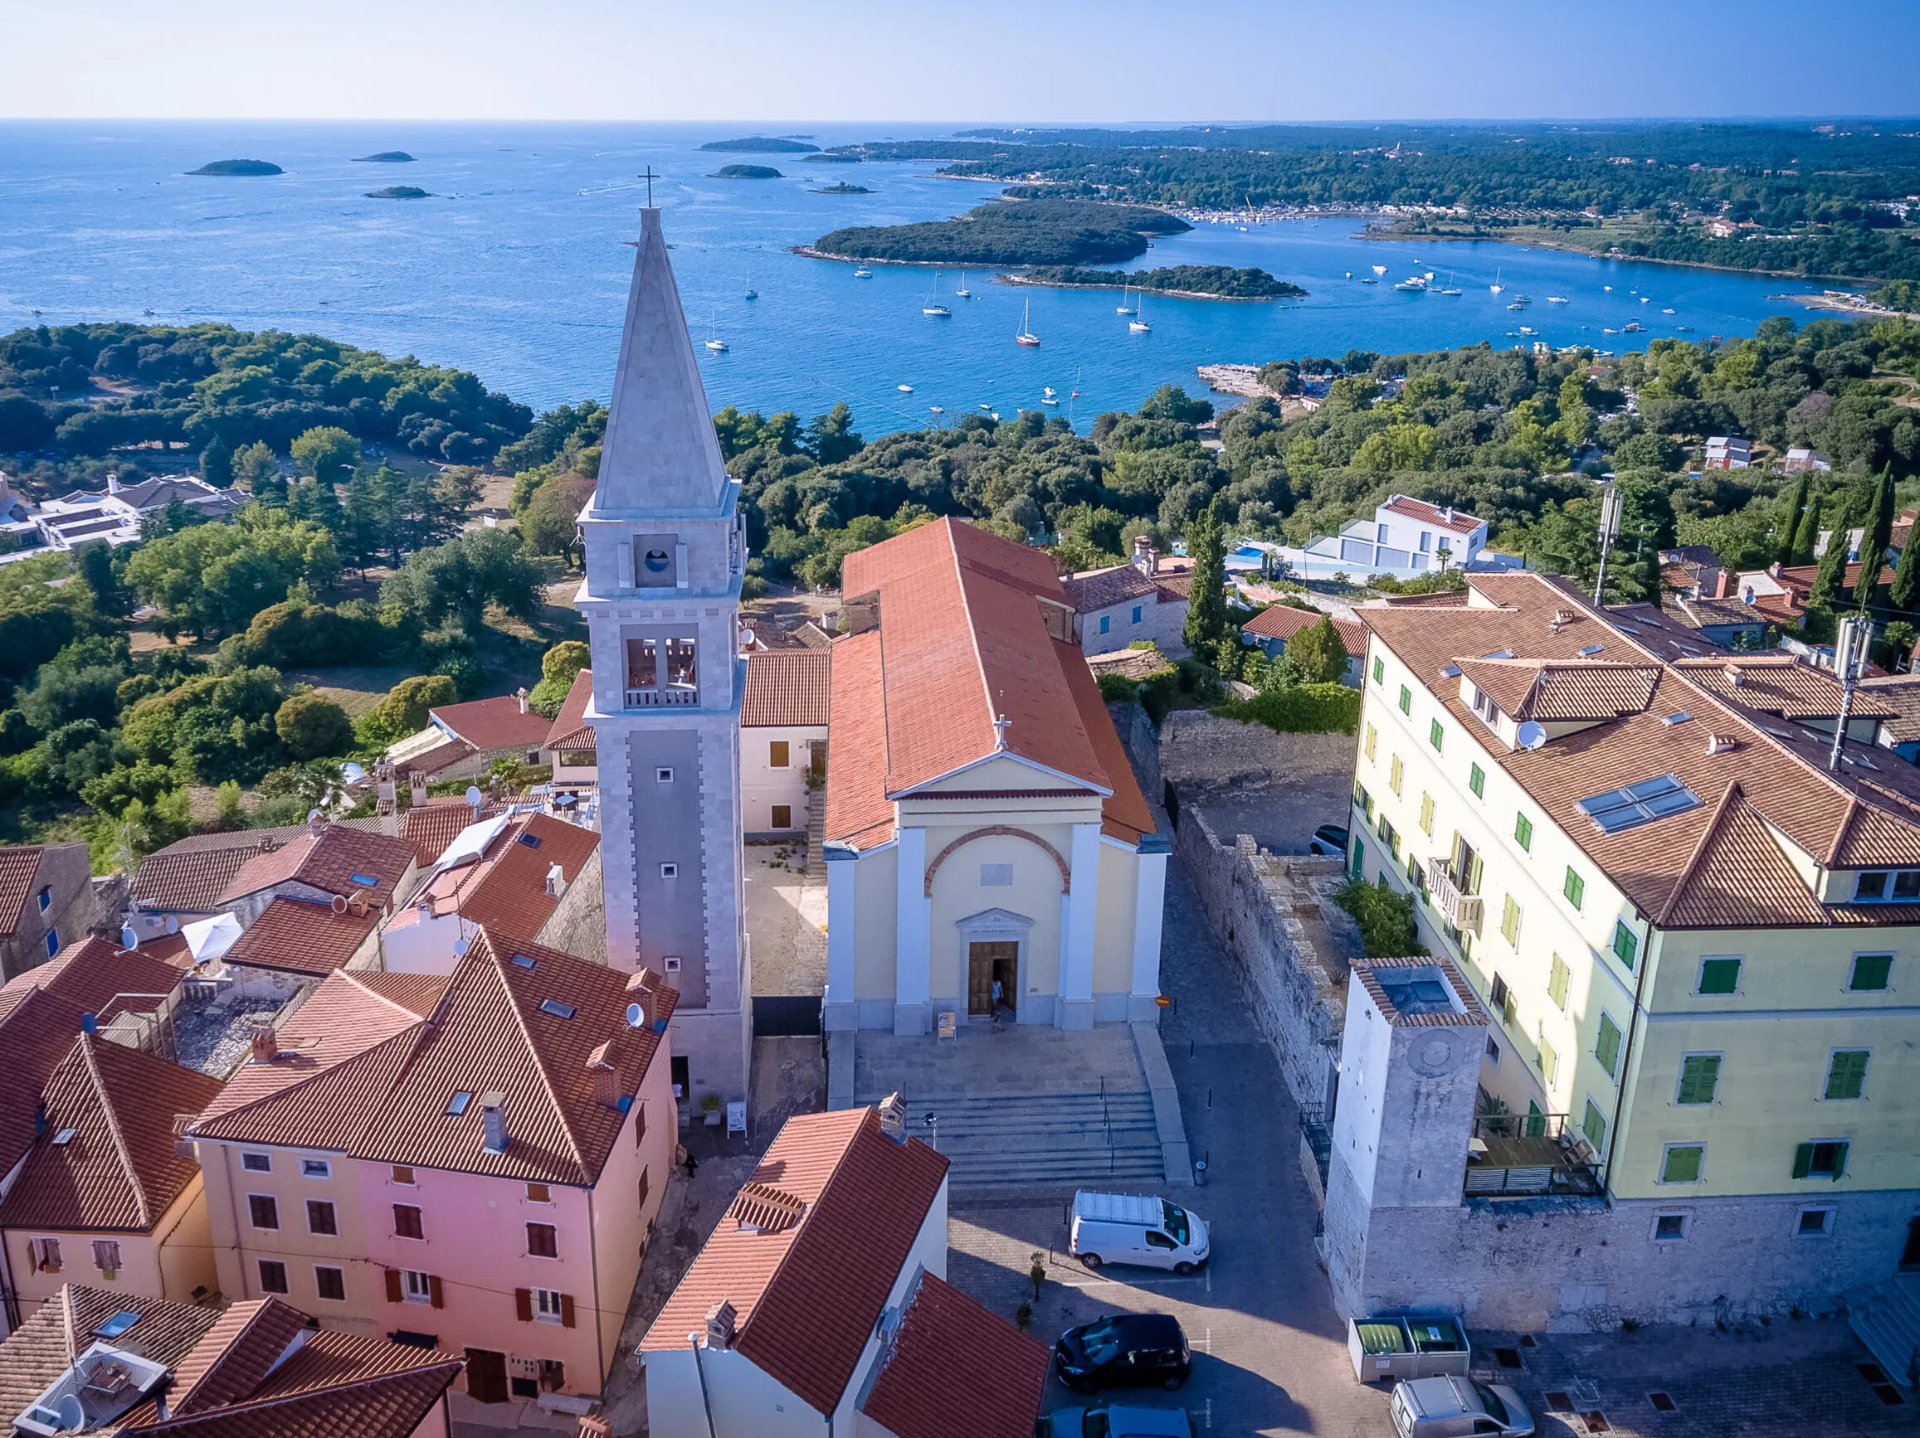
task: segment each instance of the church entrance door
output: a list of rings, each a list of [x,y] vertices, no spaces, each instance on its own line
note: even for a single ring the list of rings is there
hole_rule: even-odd
[[[968,1011],[972,1017],[991,1017],[997,1009],[1013,1011],[1016,991],[1019,945],[1017,941],[974,941],[969,944]]]

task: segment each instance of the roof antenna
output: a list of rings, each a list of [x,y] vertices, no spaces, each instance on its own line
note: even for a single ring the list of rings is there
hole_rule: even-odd
[[[1835,670],[1842,687],[1841,704],[1829,759],[1829,772],[1837,772],[1839,768],[1856,686],[1868,654],[1873,634],[1873,622],[1864,612],[1844,617],[1840,622],[1834,652]]]
[[[1612,543],[1619,531],[1623,501],[1622,493],[1616,485],[1610,485],[1603,491],[1599,523],[1599,555],[1594,593],[1595,608],[1602,607],[1607,560]],[[1653,604],[1658,608],[1658,596],[1654,595]]]

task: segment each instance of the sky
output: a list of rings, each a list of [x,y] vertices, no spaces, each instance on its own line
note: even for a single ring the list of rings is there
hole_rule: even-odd
[[[958,6],[896,0],[89,0],[0,0],[0,55],[8,56],[0,118],[498,119],[616,121],[1088,122],[1910,115],[1920,111],[1920,0],[1363,0],[974,0]]]

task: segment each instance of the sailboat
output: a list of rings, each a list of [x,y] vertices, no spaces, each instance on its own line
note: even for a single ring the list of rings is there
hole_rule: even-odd
[[[932,287],[928,298],[922,309],[923,315],[931,317],[951,317],[951,310],[946,306],[937,302],[938,285],[940,280],[940,272],[936,270]]]
[[[1501,270],[1497,268],[1496,275],[1496,280],[1488,287],[1491,293],[1498,294],[1503,292],[1504,286],[1501,282]]]
[[[1453,285],[1453,272],[1449,272],[1447,286],[1436,289],[1433,293],[1446,296],[1459,296],[1462,292],[1460,288]]]
[[[1151,326],[1144,320],[1144,297],[1142,293],[1137,302],[1139,308],[1134,317],[1129,320],[1128,326],[1130,333],[1149,333]]]
[[[750,273],[746,280],[744,299],[751,301],[757,299],[758,295],[751,283]]]
[[[1378,277],[1384,275],[1387,271],[1387,266],[1383,264],[1377,264],[1372,266],[1373,273]]]
[[[710,316],[710,338],[705,343],[705,347],[711,352],[726,352],[729,348],[729,344],[717,337],[717,306]]]
[[[1116,313],[1122,315],[1133,315],[1138,311],[1127,303],[1128,286],[1123,283],[1123,296],[1121,304],[1116,307]]]
[[[973,295],[966,285],[966,272],[962,270],[960,280],[960,287],[955,290],[955,296],[965,299],[971,299]]]
[[[1038,347],[1041,343],[1039,337],[1031,332],[1029,320],[1030,310],[1030,299],[1023,307],[1023,316],[1020,329],[1014,336],[1017,344],[1028,347]]]

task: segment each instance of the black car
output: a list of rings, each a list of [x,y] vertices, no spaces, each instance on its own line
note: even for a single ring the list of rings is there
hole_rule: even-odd
[[[1191,1360],[1190,1348],[1176,1319],[1164,1314],[1128,1314],[1111,1316],[1065,1331],[1054,1347],[1054,1361],[1061,1378],[1068,1386],[1083,1391],[1112,1387],[1155,1385],[1176,1390],[1188,1380]]]

